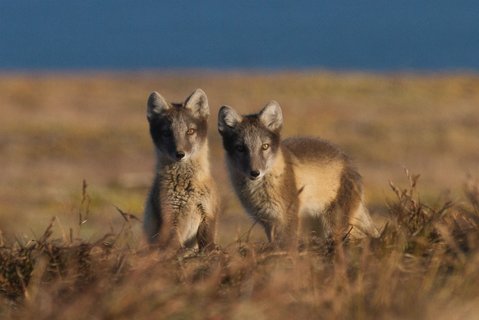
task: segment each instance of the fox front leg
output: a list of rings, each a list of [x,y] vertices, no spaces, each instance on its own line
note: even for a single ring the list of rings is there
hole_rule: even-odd
[[[263,226],[267,237],[269,242],[270,243],[274,243],[276,238],[275,231],[276,228],[275,227],[273,224],[264,224]]]
[[[196,238],[197,238],[198,247],[200,251],[212,251],[215,247],[215,238],[216,220],[209,218],[203,218],[198,228],[197,234]]]

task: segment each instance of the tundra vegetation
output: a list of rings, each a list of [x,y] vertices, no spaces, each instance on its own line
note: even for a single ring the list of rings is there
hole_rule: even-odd
[[[4,74],[0,76],[0,146],[2,174],[0,187],[0,317],[16,319],[114,318],[231,319],[349,318],[356,319],[475,319],[479,311],[479,174],[479,77],[465,74],[433,75],[388,74],[382,75],[319,72],[303,73],[288,72],[269,75],[245,73],[185,73],[99,74]],[[269,249],[261,229],[249,221],[229,185],[220,138],[215,129],[216,119],[211,118],[209,134],[213,172],[224,201],[218,224],[218,248],[207,254],[185,249],[172,258],[147,249],[141,229],[142,212],[155,161],[147,126],[144,97],[155,89],[179,101],[196,87],[201,87],[207,92],[212,113],[222,104],[236,105],[240,113],[248,113],[273,98],[281,103],[285,119],[283,135],[316,135],[336,143],[354,158],[364,178],[366,201],[381,234],[378,239],[338,242],[334,247],[326,243],[289,253]]]

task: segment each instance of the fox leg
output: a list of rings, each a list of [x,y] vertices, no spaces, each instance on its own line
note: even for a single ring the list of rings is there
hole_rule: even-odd
[[[148,201],[144,215],[143,227],[148,243],[152,245],[158,242],[159,236],[159,232],[162,222],[158,213],[153,208],[150,201]]]
[[[215,236],[216,222],[214,218],[205,217],[201,222],[198,228],[196,237],[198,245],[200,251],[209,251],[214,249],[215,245],[214,240],[215,242]]]
[[[269,242],[272,243],[274,242],[276,237],[275,236],[275,229],[276,229],[274,224],[264,223],[263,226],[264,229]]]

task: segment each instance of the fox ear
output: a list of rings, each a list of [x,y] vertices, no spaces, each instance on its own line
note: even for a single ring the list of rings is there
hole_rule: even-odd
[[[259,116],[259,120],[268,128],[273,131],[279,131],[282,127],[283,121],[283,117],[281,108],[278,102],[272,100],[260,111]]]
[[[241,122],[242,118],[235,110],[228,106],[222,106],[219,111],[218,116],[218,130],[221,134],[225,132],[227,130],[233,128],[240,122]]]
[[[193,114],[195,117],[199,117],[206,118],[209,116],[209,108],[208,101],[207,97],[205,93],[202,89],[196,89],[186,100],[184,104],[186,109],[190,110]]]
[[[170,107],[166,100],[157,92],[156,91],[151,93],[148,99],[147,104],[147,119],[151,119],[156,116],[169,109]]]

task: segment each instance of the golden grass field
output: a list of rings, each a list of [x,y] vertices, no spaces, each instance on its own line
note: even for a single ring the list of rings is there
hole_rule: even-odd
[[[364,319],[474,319],[479,313],[479,197],[476,180],[479,176],[479,76],[471,74],[380,74],[312,72],[244,73],[183,72],[48,74],[0,74],[0,165],[2,172],[0,185],[0,317],[47,319],[133,319],[167,318],[176,319],[319,319],[323,318]],[[244,113],[256,112],[271,98],[282,104],[285,119],[283,135],[317,135],[334,142],[354,158],[364,179],[367,204],[383,234],[377,241],[340,245],[331,252],[323,248],[296,254],[269,251],[263,248],[264,236],[257,226],[247,238],[251,224],[233,193],[227,178],[220,138],[216,130],[217,112],[221,104],[227,104]],[[181,101],[199,86],[208,94],[210,106],[210,149],[213,172],[223,197],[223,208],[218,227],[219,250],[209,255],[182,252],[177,258],[165,258],[159,253],[146,251],[138,220],[124,218],[119,211],[142,218],[143,205],[153,173],[154,155],[145,116],[147,95],[154,89],[171,101]],[[414,174],[420,174],[418,186],[411,187]],[[393,192],[390,181],[400,188]]]

